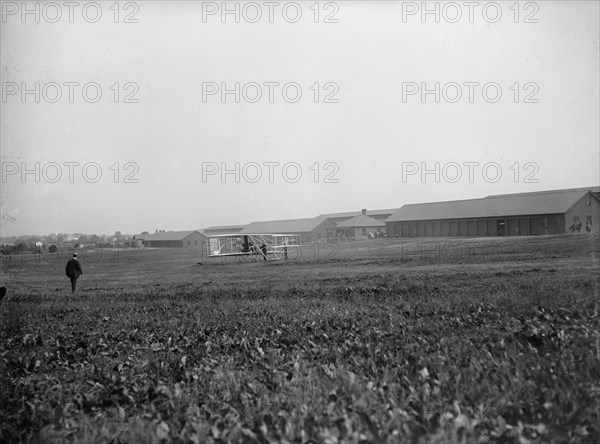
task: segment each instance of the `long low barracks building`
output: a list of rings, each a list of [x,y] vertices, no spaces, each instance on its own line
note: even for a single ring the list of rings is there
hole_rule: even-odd
[[[170,232],[158,231],[153,234],[143,233],[133,237],[138,245],[153,248],[203,248],[207,241],[207,236],[222,234],[236,235],[253,234],[297,234],[303,243],[340,239],[340,234],[345,239],[366,239],[369,232],[386,234],[387,237],[478,237],[543,235],[562,234],[577,226],[577,231],[597,230],[600,224],[600,187],[591,187],[488,196],[477,199],[411,204],[407,204],[397,209],[367,211],[323,214],[310,218],[253,222],[248,224],[209,227],[204,230]]]
[[[400,237],[496,236],[542,235],[559,234],[568,232],[570,227],[579,225],[579,229],[584,230],[600,222],[600,187],[594,187],[502,195],[488,196],[484,198],[430,203],[408,204],[403,206],[385,220],[387,236]]]

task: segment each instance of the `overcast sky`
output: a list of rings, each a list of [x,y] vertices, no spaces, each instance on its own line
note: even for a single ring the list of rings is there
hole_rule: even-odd
[[[594,1],[510,2],[482,2],[471,10],[464,3],[428,2],[428,8],[441,13],[422,15],[421,3],[356,1],[321,2],[227,3],[229,10],[239,9],[239,24],[234,13],[221,16],[221,2],[140,1],[120,4],[117,17],[113,2],[100,3],[100,9],[83,1],[73,11],[63,4],[27,3],[32,13],[23,15],[21,2],[2,2],[1,77],[2,235],[43,234],[54,232],[137,233],[148,229],[185,230],[263,220],[311,217],[321,213],[396,208],[408,203],[474,198],[486,195],[599,185],[599,3]],[[239,82],[239,104],[234,92],[221,96],[222,87],[234,91]],[[433,172],[421,177],[422,165]],[[222,178],[222,166],[232,171]],[[423,86],[432,92],[421,96]]]

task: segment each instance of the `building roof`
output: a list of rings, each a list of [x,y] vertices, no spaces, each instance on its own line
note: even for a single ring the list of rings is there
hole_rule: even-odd
[[[206,230],[215,229],[223,229],[238,228],[242,228],[246,226],[248,224],[235,224],[234,225],[230,225],[210,226],[204,229]]]
[[[192,234],[196,233],[202,235],[198,231],[194,230],[190,231],[177,231],[159,232],[148,235],[144,235],[144,241],[178,241],[183,240]]]
[[[206,231],[214,231],[223,230],[240,229],[240,230],[247,226],[247,224],[240,224],[238,225],[232,225],[214,226],[210,226],[202,230]]]
[[[345,217],[350,218],[361,214],[361,211],[351,211],[353,212],[348,212],[332,213],[322,214],[316,217],[336,218],[340,218]],[[390,215],[399,209],[395,208],[393,209],[369,210],[368,214],[372,216],[377,216]]]
[[[367,215],[360,214],[346,221],[340,222],[337,224],[336,228],[361,228],[380,227],[384,227],[386,224]]]
[[[525,193],[518,193],[510,194],[494,195],[486,196],[487,198],[492,197],[497,197],[520,196],[524,196],[538,194],[558,193],[571,192],[579,192],[584,193],[589,191],[595,194],[600,193],[600,186],[594,186],[590,187],[583,187],[564,189],[550,190],[540,191]]]
[[[240,233],[243,234],[264,234],[271,233],[275,234],[280,233],[298,233],[311,232],[328,219],[321,216],[316,216],[318,217],[310,218],[283,220],[267,221],[253,222],[247,225]]]
[[[501,195],[493,195],[478,199],[462,200],[404,205],[387,219],[386,222],[452,219],[487,217],[510,216],[544,214],[561,214],[567,211],[588,192],[595,191],[598,187],[581,188]]]

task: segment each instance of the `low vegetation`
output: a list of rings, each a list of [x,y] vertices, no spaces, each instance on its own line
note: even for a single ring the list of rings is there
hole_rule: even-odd
[[[173,443],[230,442],[264,443],[287,442],[542,443],[600,442],[600,319],[594,314],[596,274],[585,235],[519,239],[451,241],[462,248],[495,244],[499,249],[471,248],[470,255],[438,257],[417,254],[398,239],[381,239],[341,245],[325,262],[316,255],[297,262],[200,264],[194,252],[143,250],[128,261],[108,260],[85,264],[80,293],[71,298],[62,263],[38,262],[12,258],[5,263],[14,271],[6,285],[10,289],[0,308],[0,442]]]

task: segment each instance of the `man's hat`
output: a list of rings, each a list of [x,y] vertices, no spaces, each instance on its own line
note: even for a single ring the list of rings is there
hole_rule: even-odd
[[[79,255],[77,253],[73,253],[73,257],[75,258]]]

